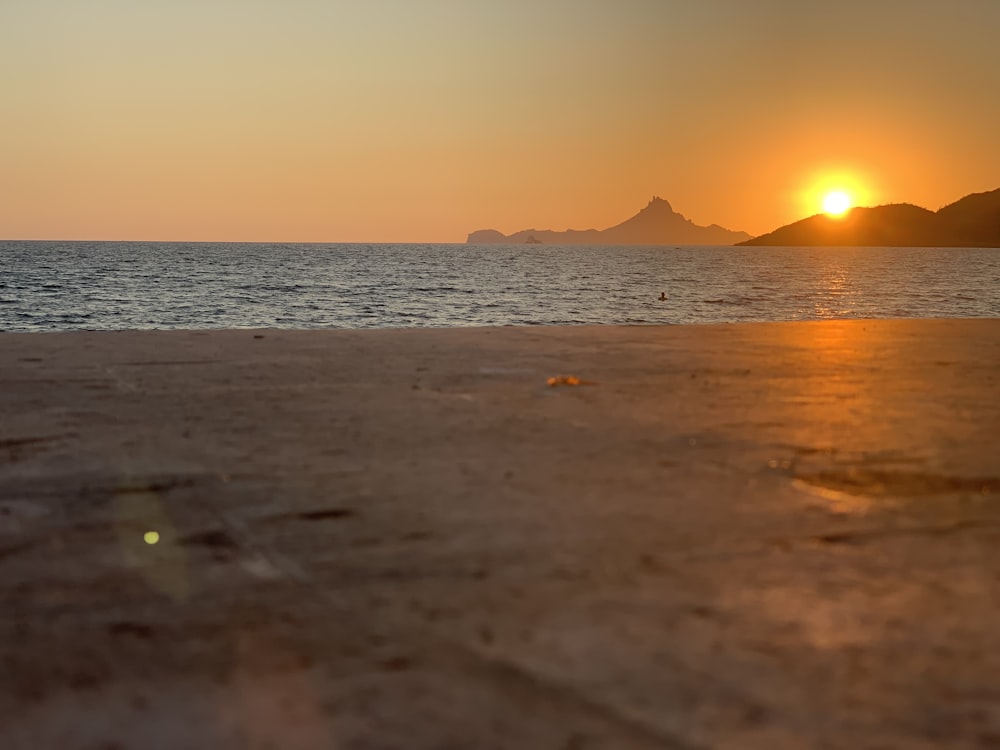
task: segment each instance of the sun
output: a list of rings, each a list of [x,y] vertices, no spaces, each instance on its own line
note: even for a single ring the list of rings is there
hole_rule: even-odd
[[[833,220],[847,219],[856,207],[875,205],[874,201],[881,199],[881,191],[877,186],[878,180],[864,164],[818,164],[811,172],[804,175],[801,189],[796,193],[799,216],[812,216],[819,213]]]
[[[853,202],[850,196],[844,191],[836,190],[828,193],[824,196],[822,204],[823,210],[828,215],[837,217],[842,216],[852,207]]]

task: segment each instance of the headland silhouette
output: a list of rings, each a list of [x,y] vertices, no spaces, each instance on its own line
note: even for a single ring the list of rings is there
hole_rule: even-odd
[[[934,212],[911,204],[895,204],[866,208],[854,208],[841,218],[818,214],[779,228],[769,233],[736,244],[746,246],[845,246],[926,247],[1000,247],[1000,188],[989,192],[971,194]]]
[[[715,224],[706,227],[698,225],[674,210],[669,202],[655,195],[648,204],[638,214],[619,224],[603,230],[594,229],[561,231],[528,229],[506,235],[492,229],[474,231],[468,235],[467,244],[604,245],[614,246],[629,245],[729,245],[752,238],[748,233],[730,230]]]

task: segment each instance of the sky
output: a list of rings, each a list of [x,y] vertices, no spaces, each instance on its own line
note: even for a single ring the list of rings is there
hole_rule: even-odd
[[[908,201],[934,210],[969,193],[1000,188],[1000,2],[994,0],[390,0],[1,0],[0,22],[0,239],[60,239],[333,242],[462,242],[472,230],[604,228],[630,217],[658,194],[691,220],[759,234],[819,211],[826,191],[844,189],[858,206]]]

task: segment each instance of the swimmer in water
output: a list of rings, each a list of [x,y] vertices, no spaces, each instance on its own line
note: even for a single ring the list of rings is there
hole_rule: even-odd
[[[665,301],[668,299],[667,298],[664,292],[661,292],[661,293],[658,299],[660,301]]]

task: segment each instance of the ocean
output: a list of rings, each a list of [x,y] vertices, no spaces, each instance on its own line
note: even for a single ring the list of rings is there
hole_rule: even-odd
[[[472,246],[447,244],[291,244],[0,241],[0,331],[250,328],[337,328],[608,324],[684,324],[853,318],[944,317],[1000,317],[1000,250],[947,248],[813,248]]]

